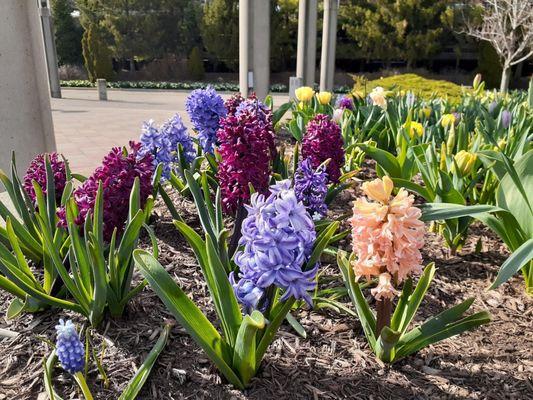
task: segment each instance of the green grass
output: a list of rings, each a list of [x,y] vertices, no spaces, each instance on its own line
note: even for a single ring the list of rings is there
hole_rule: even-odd
[[[397,91],[411,91],[422,98],[429,99],[433,97],[441,97],[446,98],[450,101],[455,102],[460,102],[462,91],[463,90],[461,86],[448,81],[428,79],[415,74],[402,74],[400,75],[395,75],[366,82],[365,88],[361,83],[356,83],[354,89],[369,92],[375,87],[380,86],[388,90]]]

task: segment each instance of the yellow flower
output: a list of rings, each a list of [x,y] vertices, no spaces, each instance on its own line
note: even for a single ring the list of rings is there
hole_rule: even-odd
[[[298,100],[302,102],[307,102],[311,101],[315,93],[314,91],[311,87],[303,86],[295,90],[295,95]]]
[[[478,73],[475,77],[473,81],[473,89],[476,90],[477,90],[482,81],[482,75]]]
[[[316,96],[320,104],[325,105],[329,104],[331,100],[332,96],[332,93],[330,92],[324,91],[316,94]]]
[[[445,128],[446,128],[455,124],[455,116],[452,114],[444,114],[441,119],[441,125]]]
[[[383,179],[378,178],[372,181],[363,183],[362,188],[363,192],[370,198],[383,204],[387,204],[390,198],[394,186],[392,180],[388,176],[384,176]]]
[[[454,157],[455,162],[461,174],[466,175],[473,171],[472,170],[477,159],[477,155],[464,150],[460,150]]]
[[[507,143],[507,141],[503,138],[497,142],[497,146],[494,146],[494,151],[499,151],[504,149]]]
[[[419,116],[422,118],[424,115],[427,120],[430,117],[432,109],[428,107],[427,107],[420,109],[419,114]]]
[[[364,99],[364,95],[363,91],[359,90],[353,90],[351,93],[354,98],[359,99]]]
[[[411,121],[409,125],[410,125],[408,133],[411,138],[414,138],[415,134],[419,137],[421,137],[424,133],[424,129],[422,124],[418,122],[412,121]],[[405,122],[402,126],[403,128],[407,128],[407,124]]]

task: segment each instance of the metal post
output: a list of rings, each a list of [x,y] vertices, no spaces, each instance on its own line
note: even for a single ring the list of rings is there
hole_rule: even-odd
[[[249,8],[250,0],[239,0],[239,85],[242,96],[246,97],[248,96],[249,82],[249,49],[250,45],[249,40],[249,29],[250,25],[249,20]]]
[[[54,37],[53,21],[50,10],[48,7],[47,0],[40,0],[39,15],[40,13],[41,20],[47,66],[51,97],[56,98],[61,98],[61,92],[58,67],[57,54]]]
[[[323,32],[322,41],[321,61],[320,80],[320,91],[333,91],[335,68],[336,39],[338,12],[338,0],[324,0]]]

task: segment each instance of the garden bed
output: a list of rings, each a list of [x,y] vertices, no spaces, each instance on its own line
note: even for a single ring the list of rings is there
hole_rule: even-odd
[[[474,223],[467,243],[458,257],[450,258],[440,236],[429,233],[423,252],[425,262],[435,261],[438,268],[437,275],[421,307],[418,317],[423,319],[471,296],[475,296],[474,312],[487,308],[493,316],[493,322],[473,331],[431,346],[389,367],[377,361],[370,350],[357,318],[327,310],[302,311],[295,315],[307,331],[308,339],[303,339],[288,325],[284,325],[268,351],[257,376],[245,392],[237,391],[227,384],[206,356],[181,327],[174,327],[169,341],[141,394],[141,399],[330,399],[353,398],[383,399],[396,398],[523,399],[531,397],[533,390],[533,330],[531,326],[533,300],[525,295],[523,282],[519,276],[494,291],[485,291],[505,258],[506,250],[490,231]],[[174,318],[149,287],[131,301],[123,318],[107,319],[92,335],[92,343],[104,366],[108,381],[107,388],[96,368],[89,371],[89,382],[96,399],[117,399],[132,375],[156,341],[164,320]],[[52,310],[38,314],[26,314],[12,321],[0,320],[0,327],[20,333],[18,337],[0,339],[0,400],[35,399],[44,391],[42,361],[51,351],[46,341],[55,338],[54,328],[60,316],[71,318],[80,326],[85,322],[81,317],[64,311]],[[214,313],[200,269],[192,252],[172,224],[170,215],[162,204],[158,202],[154,225],[161,252],[159,259],[173,277],[213,319]],[[77,398],[75,382],[68,374],[56,369],[55,387],[65,398]],[[188,223],[199,228],[193,203],[174,195],[173,200]],[[335,213],[347,212],[355,195],[353,190],[348,190],[337,198],[333,209]],[[323,263],[327,275],[337,278],[334,284],[342,285],[338,267],[333,263]],[[4,317],[11,298],[3,290],[0,294],[0,315]],[[481,251],[476,254],[475,249],[480,237],[482,242]],[[367,169],[361,178],[365,179],[371,173]],[[347,307],[353,307],[347,298],[343,300]],[[341,245],[346,249],[349,240]],[[143,245],[149,245],[146,237]]]

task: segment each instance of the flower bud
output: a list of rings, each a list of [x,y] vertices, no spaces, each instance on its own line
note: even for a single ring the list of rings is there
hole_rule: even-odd
[[[482,75],[478,73],[475,77],[473,83],[473,89],[476,90],[477,90],[482,80]]]
[[[335,109],[333,113],[333,120],[339,124],[342,122],[343,115],[344,113],[344,109],[338,108],[339,109]]]
[[[472,172],[475,163],[477,159],[477,155],[464,150],[459,151],[454,157],[455,162],[459,171],[463,176],[468,174]]]
[[[431,114],[432,109],[428,107],[426,107],[419,110],[419,116],[421,120],[424,116],[428,120]]]
[[[408,133],[411,138],[415,138],[415,135],[419,137],[423,136],[424,132],[424,129],[421,123],[413,121],[410,121]],[[405,129],[407,128],[407,124],[405,123],[401,126]]]
[[[455,141],[456,137],[455,133],[455,129],[454,125],[452,125],[449,132],[448,137],[446,144],[446,148],[448,153],[450,154],[454,152],[453,151],[455,146]]]
[[[440,170],[447,172],[447,167],[446,158],[447,152],[446,145],[444,142],[441,144],[440,165]]]
[[[304,87],[300,87],[295,90],[295,95],[298,101],[303,102],[307,102],[311,101],[315,93],[315,92],[312,88],[307,86],[302,86]]]
[[[455,125],[455,115],[453,114],[444,114],[441,118],[441,125],[445,128]]]
[[[501,122],[502,126],[504,129],[508,129],[511,124],[512,120],[512,116],[511,112],[505,109],[505,110],[502,111],[501,118]]]
[[[324,91],[316,94],[318,101],[321,105],[328,105],[330,102],[332,97],[332,93],[330,92]]]

